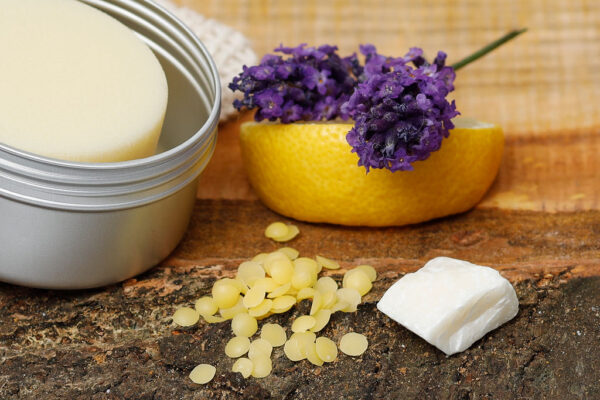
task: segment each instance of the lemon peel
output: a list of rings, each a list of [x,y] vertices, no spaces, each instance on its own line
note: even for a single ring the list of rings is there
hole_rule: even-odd
[[[357,163],[358,159],[344,137],[353,125],[344,123],[302,123],[286,124],[249,122],[241,125],[240,142],[245,169],[252,185],[259,198],[270,208],[283,215],[299,220],[347,225],[380,226],[412,224],[466,211],[478,203],[491,185],[498,171],[502,157],[504,138],[501,128],[496,125],[465,118],[458,118],[453,121],[456,126],[444,140],[441,149],[424,161],[415,162],[413,171],[372,170],[368,175]]]

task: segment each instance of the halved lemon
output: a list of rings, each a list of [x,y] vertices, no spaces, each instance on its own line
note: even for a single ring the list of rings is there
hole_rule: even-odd
[[[248,122],[241,126],[241,148],[245,169],[256,193],[267,206],[278,213],[298,220],[346,225],[385,226],[412,224],[466,211],[478,203],[491,185],[498,171],[502,156],[504,141],[503,132],[499,126],[465,118],[457,118],[448,138],[443,141],[441,149],[424,161],[415,162],[413,171],[372,170],[367,174],[364,168],[357,165],[358,158],[344,138],[353,125],[342,123],[302,123],[284,124]]]

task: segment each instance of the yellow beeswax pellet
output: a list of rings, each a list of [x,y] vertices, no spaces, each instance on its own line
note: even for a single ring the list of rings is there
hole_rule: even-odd
[[[228,357],[233,358],[237,358],[247,353],[249,349],[250,345],[250,341],[248,337],[240,336],[236,336],[229,340],[225,347],[225,353]]]
[[[371,290],[372,286],[371,280],[369,278],[366,273],[359,269],[354,269],[346,273],[343,282],[343,288],[354,288],[363,296]]]
[[[268,253],[259,253],[252,258],[251,261],[259,263],[261,265],[263,265],[264,261],[268,255]]]
[[[315,320],[315,325],[309,329],[312,332],[318,332],[320,331],[326,326],[330,319],[331,315],[331,311],[328,309],[321,309],[313,316]]]
[[[329,309],[333,307],[336,303],[338,299],[337,300],[337,296],[336,291],[329,291],[331,292],[327,292],[323,293],[322,298],[322,304],[321,309]]]
[[[260,304],[256,306],[249,309],[248,310],[248,314],[253,317],[258,318],[260,318],[268,314],[271,310],[273,302],[271,299],[264,299]]]
[[[239,265],[237,272],[236,277],[248,286],[252,286],[253,283],[258,279],[265,277],[265,271],[261,265],[257,262],[250,261],[246,261]]]
[[[350,304],[347,302],[338,298],[337,302],[330,308],[331,312],[333,313],[347,309],[350,307]]]
[[[316,339],[316,335],[314,332],[306,331],[304,332],[299,332],[293,333],[290,339],[294,338],[294,339],[298,340],[300,347],[301,351],[304,352],[305,347],[313,343],[314,343]]]
[[[232,367],[232,372],[237,372],[241,373],[244,378],[248,378],[252,373],[253,367],[253,363],[250,359],[246,358],[240,358],[235,361],[235,362]]]
[[[320,337],[315,340],[316,347],[316,351],[319,357],[325,362],[333,362],[337,358],[338,352],[336,344],[331,339],[324,337]]]
[[[298,302],[305,299],[311,299],[313,298],[315,293],[315,289],[311,287],[306,287],[308,288],[303,288],[299,290],[296,296]]]
[[[247,311],[246,307],[243,305],[242,298],[239,298],[237,302],[233,307],[220,309],[219,312],[223,318],[227,320],[231,319],[236,315],[240,313],[246,313]]]
[[[202,315],[202,318],[208,323],[218,323],[226,321],[226,319],[225,318],[213,315]]]
[[[353,312],[357,310],[357,306],[361,301],[361,296],[359,292],[354,288],[339,288],[336,292],[338,299],[348,303],[348,307],[341,310],[347,312]]]
[[[293,332],[304,332],[310,329],[315,326],[316,322],[315,318],[311,316],[304,315],[297,318],[294,321],[291,328]]]
[[[239,289],[241,291],[244,284],[239,279],[235,278],[222,278],[216,281],[215,280],[215,285],[217,282],[222,283],[229,284],[233,285]]]
[[[291,285],[298,290],[305,288],[311,287],[316,279],[316,275],[314,272],[306,270],[295,268],[291,281]]]
[[[338,284],[337,283],[333,278],[329,277],[320,277],[317,281],[314,286],[314,289],[324,293],[327,292],[331,291],[335,292],[338,288]]]
[[[273,347],[266,339],[259,338],[251,342],[248,352],[248,358],[254,360],[258,355],[262,355],[270,357],[272,352]]]
[[[287,336],[284,328],[277,324],[268,323],[263,325],[260,336],[263,339],[267,341],[274,347],[278,347],[284,345],[287,339]]]
[[[314,365],[318,366],[322,366],[324,362],[319,356],[316,350],[316,343],[312,342],[314,343],[307,344],[304,349],[306,355],[306,359],[311,363]]]
[[[307,353],[312,345],[315,343],[316,335],[312,332],[301,332],[297,333],[294,333],[291,338],[295,338],[298,342],[299,349],[301,354],[303,358],[307,358]]]
[[[261,278],[255,281],[253,285],[252,284],[252,288],[259,287],[267,293],[269,293],[273,291],[279,287],[279,285],[270,277],[264,277],[266,278]]]
[[[361,270],[366,273],[369,278],[372,282],[376,280],[377,276],[377,274],[375,268],[370,265],[360,265],[355,268],[356,269]]]
[[[190,326],[194,325],[198,322],[200,315],[196,310],[189,307],[182,307],[177,309],[173,315],[173,322],[181,326]]]
[[[323,302],[323,295],[320,291],[315,291],[312,301],[310,312],[310,315],[313,315],[322,308]]]
[[[231,324],[232,331],[234,335],[239,336],[251,337],[253,335],[257,332],[258,328],[257,320],[253,317],[248,314],[244,313],[239,313],[233,317]]]
[[[339,347],[342,352],[350,356],[359,356],[363,354],[366,350],[368,346],[368,340],[364,335],[352,332],[346,334],[341,338]]]
[[[317,263],[323,267],[324,268],[332,270],[339,269],[340,267],[339,263],[335,261],[325,257],[317,255],[315,258],[316,258]]]
[[[291,287],[291,283],[289,282],[287,283],[282,285],[278,287],[270,293],[267,297],[272,299],[275,298],[285,295],[289,291]]]
[[[293,225],[287,225],[288,231],[289,232],[285,235],[277,237],[271,238],[275,241],[280,242],[286,242],[291,240],[296,237],[299,233],[299,230],[297,226]]]
[[[218,310],[218,306],[216,302],[211,297],[205,296],[198,299],[195,303],[195,308],[197,312],[201,315],[214,315]]]
[[[300,348],[300,344],[296,338],[291,338],[285,342],[284,347],[284,353],[289,360],[294,361],[299,361],[305,358],[305,356],[302,352]]]
[[[236,285],[240,291],[241,294],[245,294],[249,288],[249,286],[244,282],[238,278],[237,277],[234,279],[232,279],[232,284]]]
[[[282,222],[274,222],[267,226],[265,230],[265,237],[273,239],[278,237],[282,237],[288,234],[289,230],[287,225]]]
[[[290,289],[286,292],[286,295],[294,296],[295,298],[296,294],[297,296],[298,290],[294,288],[294,287],[290,285]]]
[[[283,247],[279,249],[278,250],[278,251],[284,254],[291,260],[295,260],[299,255],[299,251],[293,248],[289,247]]]
[[[313,259],[305,257],[300,257],[294,260],[294,268],[305,268],[313,270],[317,275],[321,270],[321,266]]]
[[[282,313],[288,311],[292,306],[296,304],[296,300],[294,296],[284,295],[273,300],[271,311],[275,313]]]
[[[280,285],[290,282],[294,272],[294,268],[292,262],[287,258],[283,259],[278,259],[273,261],[270,265],[269,271],[270,275],[277,284]]]
[[[190,373],[189,376],[192,381],[197,384],[205,384],[211,381],[214,377],[216,373],[216,369],[214,366],[207,364],[200,364],[193,369]]]
[[[272,369],[272,363],[271,359],[267,356],[261,354],[252,359],[253,365],[252,376],[255,378],[263,378],[267,376],[271,373]]]
[[[267,318],[274,314],[272,311],[270,311],[266,314],[255,318],[257,318],[257,320],[262,320]]]
[[[237,302],[239,300],[241,291],[237,283],[231,279],[225,278],[215,282],[212,289],[212,296],[215,301],[220,308],[229,308],[234,306]]]
[[[284,259],[289,261],[289,259],[286,255],[285,253],[278,251],[273,251],[275,252],[268,253],[263,262],[263,267],[267,273],[268,274],[270,274],[270,270],[272,263],[273,263],[278,260]]]
[[[262,285],[254,285],[248,290],[246,294],[243,298],[243,304],[246,308],[250,308],[258,306],[265,298],[266,293]]]

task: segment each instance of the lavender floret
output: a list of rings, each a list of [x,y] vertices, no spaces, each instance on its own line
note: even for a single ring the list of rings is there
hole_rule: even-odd
[[[235,108],[258,109],[255,115],[256,121],[267,120],[273,121],[280,119],[284,124],[302,120],[309,121],[332,120],[337,118],[348,119],[348,112],[342,112],[341,107],[350,97],[363,71],[356,54],[343,58],[338,55],[336,46],[325,45],[318,47],[308,47],[303,44],[295,48],[279,46],[275,51],[284,55],[266,54],[258,66],[244,67],[243,72],[232,80],[228,87],[234,91],[238,90],[244,93],[243,99],[234,101]]]
[[[413,48],[403,58],[392,58],[379,55],[373,46],[361,46],[361,51],[366,59],[362,81],[342,109],[355,120],[355,125],[347,135],[347,140],[359,157],[358,164],[365,167],[368,173],[370,168],[386,168],[392,171],[405,170],[413,170],[413,162],[427,159],[432,152],[439,150],[443,138],[447,137],[454,126],[450,120],[458,114],[454,101],[448,102],[445,97],[453,90],[454,70],[445,65],[446,53],[440,52],[431,64],[424,60],[421,49]]]

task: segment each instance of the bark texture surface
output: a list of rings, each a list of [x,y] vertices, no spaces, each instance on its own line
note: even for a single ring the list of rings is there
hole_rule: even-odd
[[[282,219],[254,201],[199,200],[187,236],[167,261],[141,276],[107,288],[73,292],[42,291],[0,284],[0,399],[234,399],[238,398],[313,399],[317,398],[374,399],[421,398],[482,399],[547,398],[600,398],[600,212],[591,211],[553,214],[525,211],[477,210],[453,217],[404,228],[366,229],[296,223],[302,233],[289,244],[306,256],[323,255],[341,261],[342,269],[329,274],[339,279],[346,268],[361,263],[372,263],[380,273],[378,279],[356,314],[335,313],[322,334],[336,341],[348,331],[366,334],[371,345],[361,357],[339,356],[336,362],[318,368],[304,360],[296,364],[286,359],[281,348],[273,350],[273,374],[265,379],[245,379],[230,371],[233,361],[224,355],[223,349],[231,334],[229,322],[182,329],[171,324],[173,310],[207,293],[216,278],[233,275],[238,264],[258,253],[280,247],[262,235],[268,223]],[[460,258],[499,269],[516,287],[521,307],[517,318],[484,337],[463,353],[448,357],[376,310],[376,303],[385,289],[403,274],[415,270],[431,258],[442,255]],[[187,376],[193,367],[202,362],[217,366],[216,378],[204,387],[193,384]],[[289,327],[293,318],[308,311],[310,305],[304,301],[290,312],[267,319]]]

